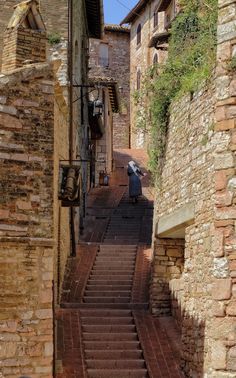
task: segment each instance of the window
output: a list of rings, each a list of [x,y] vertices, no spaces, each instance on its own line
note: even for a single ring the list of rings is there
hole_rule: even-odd
[[[103,67],[108,67],[109,65],[109,48],[108,44],[102,43],[101,43],[99,47],[99,65]]]
[[[158,25],[158,11],[157,8],[154,12],[153,19],[153,26],[155,29]]]
[[[139,69],[137,72],[137,90],[139,90],[141,86],[141,72]]]
[[[158,56],[156,52],[153,58],[153,65],[157,64],[158,62]]]
[[[141,24],[139,24],[137,30],[137,44],[138,46],[141,42]]]

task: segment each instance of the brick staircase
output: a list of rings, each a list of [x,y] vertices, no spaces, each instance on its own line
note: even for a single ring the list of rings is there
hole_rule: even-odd
[[[82,335],[84,348],[84,353],[87,372],[89,378],[100,378],[105,377],[114,378],[119,377],[123,378],[130,377],[140,378],[148,377],[148,375],[144,359],[132,313],[130,310],[117,310],[113,309],[105,310],[81,310]]]
[[[149,377],[134,319],[132,310],[145,308],[147,303],[133,303],[132,297],[134,277],[137,260],[138,246],[142,226],[143,216],[149,202],[143,198],[138,205],[131,205],[126,192],[110,219],[104,236],[104,240],[99,248],[85,288],[83,298],[83,307],[81,314],[82,337],[86,370],[89,378],[103,378]]]

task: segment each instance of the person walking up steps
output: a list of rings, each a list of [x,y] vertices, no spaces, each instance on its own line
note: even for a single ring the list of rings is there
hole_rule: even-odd
[[[143,174],[139,167],[134,161],[130,161],[128,164],[127,173],[129,177],[129,195],[131,199],[133,204],[137,203],[138,202],[138,198],[141,194],[142,196],[142,187],[140,178],[141,176],[145,176],[145,174]]]

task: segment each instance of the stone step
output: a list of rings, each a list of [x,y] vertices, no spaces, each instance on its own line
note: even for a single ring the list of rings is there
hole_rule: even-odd
[[[84,341],[84,346],[86,350],[93,350],[97,352],[100,350],[113,351],[113,350],[117,351],[121,351],[123,353],[130,350],[135,351],[140,351],[140,345],[139,341],[135,340],[136,341],[127,341],[121,340],[123,341]]]
[[[85,349],[85,358],[88,359],[102,360],[109,359],[113,359],[117,360],[121,359],[122,360],[127,359],[131,359],[135,360],[139,358],[142,358],[142,350],[134,349],[136,350],[110,350],[104,349],[106,350],[101,350],[102,349],[98,348],[99,350],[89,350]]]
[[[115,239],[105,238],[104,240],[104,244],[108,244],[110,245],[111,243],[119,245],[117,244],[120,244],[121,240],[119,239],[120,240]],[[125,244],[133,244],[133,243],[135,240],[137,244],[139,241],[139,239],[127,240],[129,239],[124,239],[121,241]]]
[[[116,245],[114,248],[113,244],[107,245],[102,244],[101,246],[100,244],[100,251],[109,249],[109,248],[113,250],[122,250],[120,251],[127,250],[137,250],[137,245],[132,245],[126,246],[122,244],[120,245]]]
[[[94,298],[101,297],[130,297],[131,295],[131,290],[127,291],[94,291],[86,289],[84,294],[86,298],[87,297],[96,297]]]
[[[98,325],[84,324],[82,324],[82,330],[83,332],[94,333],[124,333],[135,332],[135,328],[136,329],[134,324],[123,325],[119,324]]]
[[[94,265],[95,266],[99,266],[99,268],[102,264],[104,267],[104,263],[108,266],[116,266],[120,267],[127,266],[131,266],[131,267],[135,264],[135,260],[134,258],[126,260],[122,260],[124,259],[121,257],[118,258],[114,256],[114,259],[110,257],[110,258],[103,259],[105,258],[99,258],[99,257],[95,260]]]
[[[97,278],[99,277],[105,279],[109,279],[109,278],[118,280],[122,279],[126,280],[127,279],[132,279],[133,275],[133,270],[131,271],[124,271],[126,270],[120,271],[102,270],[94,270],[96,271],[92,271],[91,274],[90,278]]]
[[[149,306],[148,303],[136,303],[132,302],[126,303],[100,303],[90,302],[92,303],[84,302],[62,302],[60,307],[67,309],[85,309],[89,310],[104,309],[108,309],[112,310],[114,309],[123,310],[127,309],[136,310],[147,310]]]
[[[89,369],[87,370],[88,376],[90,378],[146,378],[148,377],[147,370],[145,369]]]
[[[101,285],[106,285],[114,286],[112,285],[125,286],[132,286],[132,279],[129,279],[125,280],[126,279],[118,280],[113,278],[115,277],[113,277],[110,279],[104,279],[104,277],[103,277],[100,279],[96,279],[91,277],[88,282],[88,285],[98,286]]]
[[[115,256],[108,256],[104,258],[103,256],[98,256],[95,261],[94,265],[99,265],[97,266],[104,264],[102,265],[106,264],[109,266],[113,265],[124,266],[132,266],[135,264],[136,260],[136,256],[134,257],[124,258],[126,257],[118,256],[118,257],[114,255]]]
[[[138,338],[136,333],[132,332],[128,332],[122,333],[123,332],[110,333],[112,332],[104,333],[105,332],[100,333],[96,332],[97,333],[83,332],[83,339],[86,341],[103,341],[101,342],[110,341],[138,341]]]
[[[110,317],[106,316],[102,317],[94,316],[88,316],[86,317],[81,317],[81,320],[83,325],[87,324],[96,325],[106,325],[110,324],[115,325],[122,325],[126,324],[127,325],[134,324],[133,319],[130,315],[129,317],[124,316]]]
[[[136,256],[137,252],[137,250],[135,251],[118,251],[110,249],[106,249],[108,250],[100,251],[97,255],[97,256],[101,256],[106,257],[113,256],[118,258],[119,257],[130,258],[134,258]]]
[[[82,309],[80,312],[82,317],[94,317],[92,316],[99,317],[109,317],[107,318],[114,317],[132,317],[132,312],[129,310],[120,310],[108,309],[90,310]]]
[[[106,291],[130,291],[132,287],[132,285],[131,284],[127,285],[112,285],[108,284],[106,285],[102,285],[92,284],[89,282],[86,287],[86,291],[91,291],[95,292],[95,291],[99,292]]]
[[[110,304],[115,303],[117,304],[130,303],[130,297],[92,297],[86,296],[83,298],[83,302],[86,303],[91,303],[96,304],[101,303],[105,304],[104,303]]]
[[[129,359],[128,361],[125,359],[121,360],[121,359],[114,360],[116,359],[107,359],[103,360],[97,359],[99,360],[91,359],[86,359],[86,363],[88,370],[89,368],[102,369],[128,369],[126,368],[133,369],[140,369],[145,368],[145,364],[144,360],[140,358],[141,359],[134,359],[136,360]]]
[[[96,271],[97,272],[104,271],[108,271],[123,272],[127,272],[125,271],[132,273],[134,269],[134,265],[128,265],[128,267],[125,263],[125,265],[119,264],[118,266],[114,265],[108,265],[104,266],[104,264],[94,264],[92,271],[92,272]]]

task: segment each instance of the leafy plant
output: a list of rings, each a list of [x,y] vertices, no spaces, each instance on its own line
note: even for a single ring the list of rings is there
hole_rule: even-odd
[[[60,43],[61,41],[61,35],[60,37],[59,33],[55,32],[48,35],[48,41],[50,45],[54,45]]]
[[[165,151],[170,109],[170,106],[174,100],[187,93],[192,93],[198,89],[202,84],[210,78],[214,69],[216,60],[216,40],[217,10],[218,0],[181,0],[181,11],[172,24],[171,31],[171,36],[169,41],[168,58],[167,62],[154,67],[148,70],[142,82],[142,90],[134,94],[134,102],[138,110],[136,115],[140,115],[140,109],[146,106],[146,110],[142,112],[143,118],[141,123],[136,119],[136,127],[149,132],[150,136],[149,147],[149,167],[155,177],[161,172]]]
[[[231,71],[235,71],[236,69],[236,56],[232,57],[232,58],[228,65],[228,69]]]

